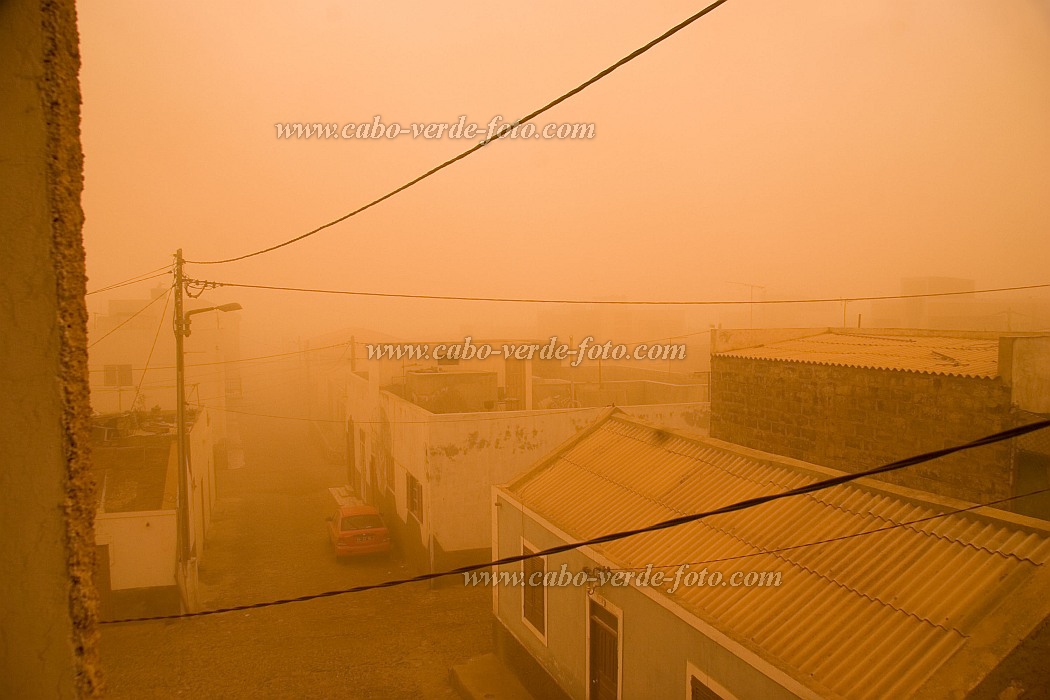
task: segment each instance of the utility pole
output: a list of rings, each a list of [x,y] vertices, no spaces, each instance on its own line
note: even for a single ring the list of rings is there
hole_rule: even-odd
[[[729,284],[744,286],[749,288],[749,327],[753,329],[754,293],[755,289],[766,290],[765,286],[749,283],[728,281]]]
[[[186,284],[182,248],[175,252],[174,286],[175,296],[173,319],[176,359],[176,437],[178,482],[177,505],[177,565],[185,583],[188,604],[191,609],[196,606],[196,591],[197,579],[195,570],[190,569],[196,555],[196,544],[190,545],[190,511],[191,485],[189,477],[190,458],[187,432],[184,345],[184,338],[190,335],[190,317],[195,314],[216,311],[223,312],[236,311],[242,308],[237,302],[184,311],[184,294]]]
[[[188,502],[189,496],[187,447],[186,442],[185,389],[184,340],[186,333],[183,305],[184,280],[183,271],[184,262],[182,248],[175,253],[175,298],[173,323],[176,343],[176,426],[177,436],[176,440],[178,477],[177,514],[179,549],[179,563],[185,565],[191,558],[189,538],[189,517]]]

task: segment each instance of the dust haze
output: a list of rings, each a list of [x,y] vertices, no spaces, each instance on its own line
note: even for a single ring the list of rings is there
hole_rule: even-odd
[[[700,9],[687,2],[380,3],[149,3],[79,2],[89,358],[102,508],[95,528],[105,540],[104,615],[117,619],[207,611],[425,575],[586,539],[880,465],[1037,421],[1050,414],[1050,11],[1046,2],[757,2],[732,0],[534,120],[538,137],[502,138],[371,208],[272,252],[212,265],[289,241],[387,194],[588,79]],[[784,574],[777,591],[740,587],[755,618],[738,615],[727,593],[693,594],[683,569],[672,593],[645,583],[545,587],[469,584],[462,574],[393,588],[187,620],[102,626],[102,652],[112,696],[486,697],[486,682],[521,697],[846,697],[1036,697],[1050,682],[1025,656],[1048,645],[1043,606],[1026,620],[1019,607],[1045,582],[1050,448],[1045,429],[947,459],[837,487],[886,499],[856,502],[833,490],[775,522],[828,524],[771,534],[768,524],[728,515],[690,531],[691,545],[660,533],[484,569],[488,573],[609,572],[768,552],[724,573]],[[969,559],[978,594],[948,586],[937,609],[910,557],[923,546],[925,565],[950,570],[956,553],[918,524],[883,548],[874,537],[837,563],[767,551],[917,517],[904,504],[944,517],[944,531],[981,554],[991,548],[966,517],[1030,537],[994,584],[990,560]],[[843,656],[792,647],[770,623],[778,609],[802,631],[824,624],[791,606],[794,595],[822,596],[829,621],[850,604],[860,624],[880,624],[861,600],[880,600],[901,617],[884,647],[839,641]],[[134,540],[109,514],[171,511],[170,536]],[[881,654],[903,659],[896,685],[855,680]],[[425,137],[409,125],[477,123],[473,138]],[[977,605],[999,606],[1016,648],[998,643]],[[901,570],[899,581],[865,579],[847,566],[869,555],[875,571]],[[589,125],[588,138],[539,138],[544,125]],[[330,125],[339,136],[281,136],[287,124]],[[681,638],[681,649],[638,648],[638,635]],[[403,125],[397,136],[359,137],[357,124]],[[920,659],[906,656],[909,638],[938,651]],[[186,433],[184,456],[168,458],[172,435]],[[180,249],[185,287],[172,287]],[[730,483],[711,464],[739,470]],[[966,667],[987,648],[1000,656]],[[607,508],[623,517],[584,516]]]

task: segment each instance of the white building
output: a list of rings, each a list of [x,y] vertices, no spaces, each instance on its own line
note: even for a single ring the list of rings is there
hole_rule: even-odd
[[[1043,697],[1050,688],[1044,663],[1050,650],[1050,528],[1044,521],[942,498],[871,479],[861,480],[666,529],[500,567],[495,574],[585,574],[579,583],[553,586],[501,585],[492,587],[498,651],[539,697],[608,700],[623,698],[848,698]],[[492,536],[496,558],[515,556],[645,526],[814,483],[843,473],[659,426],[613,411],[539,461],[528,473],[492,493]]]
[[[545,380],[532,375],[530,363],[506,364],[501,360],[495,363],[463,363],[457,367],[420,367],[398,376],[374,362],[348,375],[346,406],[347,481],[362,497],[382,508],[406,557],[422,568],[438,569],[482,560],[490,555],[490,488],[516,478],[540,457],[597,418],[605,408],[606,392],[593,391],[594,403],[564,407],[533,408],[528,402]],[[626,396],[638,396],[638,404],[623,407],[629,413],[685,429],[706,433],[709,417],[704,385],[630,380],[618,380],[634,386]],[[384,386],[379,383],[384,376],[392,381]]]

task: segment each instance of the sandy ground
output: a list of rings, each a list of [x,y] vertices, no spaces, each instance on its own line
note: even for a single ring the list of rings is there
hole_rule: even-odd
[[[108,697],[136,699],[178,697],[207,698],[456,698],[448,682],[449,666],[491,649],[490,590],[467,588],[455,581],[436,590],[421,584],[194,619],[102,626],[102,650]],[[245,468],[217,472],[217,502],[200,570],[203,607],[210,608],[295,596],[412,574],[395,556],[339,563],[333,556],[323,533],[330,499],[326,487],[340,483],[340,468],[325,464],[313,446],[305,423],[241,416],[245,453]]]

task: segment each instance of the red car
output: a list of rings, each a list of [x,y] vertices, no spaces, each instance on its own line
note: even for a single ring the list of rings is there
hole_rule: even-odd
[[[328,518],[328,533],[337,557],[389,552],[391,547],[391,542],[389,532],[378,510],[372,506],[361,504],[339,506],[335,515]]]

